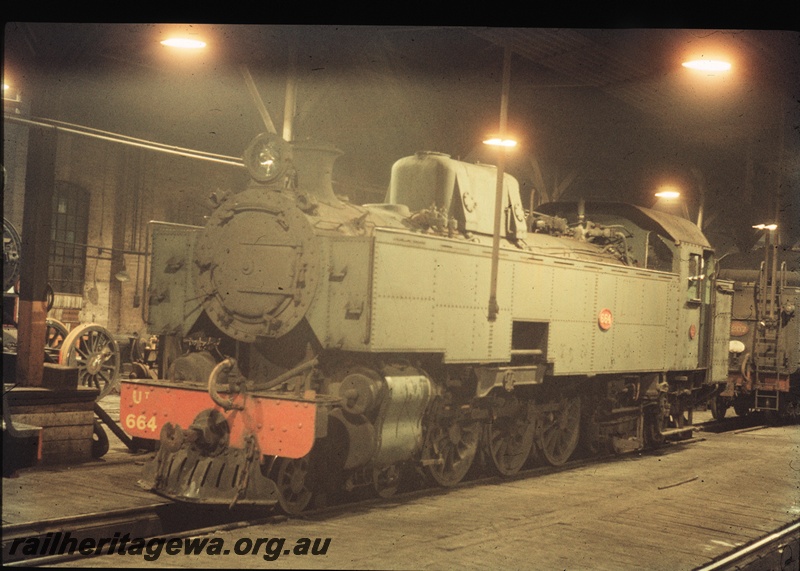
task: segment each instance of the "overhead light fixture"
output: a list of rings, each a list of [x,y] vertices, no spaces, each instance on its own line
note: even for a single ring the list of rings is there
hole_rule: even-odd
[[[205,47],[206,43],[200,40],[184,38],[170,38],[159,42],[165,46],[186,49],[200,49]]]
[[[729,62],[721,60],[711,60],[697,59],[682,63],[683,66],[687,68],[702,71],[726,71],[730,70],[732,66]]]
[[[752,228],[762,230],[768,230],[772,231],[776,229],[777,229],[777,224],[763,224],[753,225]]]
[[[496,137],[482,141],[483,143],[491,146],[512,147],[517,146],[517,141],[510,139],[503,139]]]
[[[655,196],[659,198],[672,199],[676,199],[681,196],[680,192],[676,190],[661,190],[663,191],[655,192]]]
[[[123,264],[122,270],[115,274],[115,279],[123,283],[130,281],[130,276],[127,271],[124,256],[122,260]]]

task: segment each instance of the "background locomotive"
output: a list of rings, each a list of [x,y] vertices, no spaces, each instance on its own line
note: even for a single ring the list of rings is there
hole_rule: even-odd
[[[720,277],[734,282],[734,298],[732,307],[730,369],[728,383],[724,391],[711,401],[714,418],[721,420],[730,406],[741,416],[754,412],[764,412],[781,420],[797,422],[800,418],[800,317],[797,310],[800,305],[800,256],[788,249],[779,247],[774,229],[767,228],[764,252],[754,252],[760,259],[752,255],[729,261],[720,272]]]
[[[292,514],[305,509],[314,493],[372,485],[381,496],[394,492],[408,467],[418,468],[442,486],[461,482],[479,454],[502,475],[515,474],[532,455],[556,466],[567,461],[582,439],[589,450],[629,451],[691,433],[691,409],[720,391],[727,379],[731,284],[715,281],[715,259],[708,241],[690,221],[627,204],[547,204],[537,214],[524,211],[516,179],[504,176],[497,288],[498,314],[488,318],[497,172],[494,166],[467,164],[438,153],[419,153],[394,163],[386,204],[356,206],[335,196],[330,175],[338,151],[325,145],[287,144],[277,136],[261,135],[253,141],[243,157],[254,181],[245,189],[219,198],[204,228],[152,222],[149,315],[150,332],[159,335],[159,379],[122,381],[121,419],[132,436],[160,440],[159,452],[146,469],[146,482],[158,493],[181,501],[275,505]]]

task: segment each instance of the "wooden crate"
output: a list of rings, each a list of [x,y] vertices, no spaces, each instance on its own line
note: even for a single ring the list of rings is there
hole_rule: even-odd
[[[15,387],[6,393],[12,422],[41,427],[41,465],[80,463],[91,459],[94,419],[94,403],[98,391],[91,389],[56,390],[34,387]]]

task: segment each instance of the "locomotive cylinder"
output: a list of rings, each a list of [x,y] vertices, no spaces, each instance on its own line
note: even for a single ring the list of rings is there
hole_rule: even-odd
[[[357,415],[372,412],[379,403],[384,384],[379,380],[371,378],[364,374],[358,373],[354,373],[347,376],[342,382],[339,393],[342,398],[342,406],[348,413]]]

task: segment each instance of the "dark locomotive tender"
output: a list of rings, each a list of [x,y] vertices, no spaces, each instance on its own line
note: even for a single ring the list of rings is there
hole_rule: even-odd
[[[261,135],[253,141],[243,157],[254,181],[245,189],[219,198],[204,228],[153,222],[149,326],[159,336],[160,378],[123,381],[121,419],[131,435],[161,441],[158,453],[146,469],[146,484],[159,494],[185,502],[275,505],[292,514],[305,509],[314,493],[372,485],[381,496],[394,493],[407,467],[415,467],[443,486],[462,481],[480,450],[499,474],[514,475],[532,455],[556,466],[568,461],[581,440],[589,450],[625,452],[690,434],[693,407],[721,391],[727,379],[731,284],[716,281],[714,252],[701,232],[689,221],[627,204],[549,204],[534,213],[524,211],[516,179],[504,176],[497,289],[498,315],[488,320],[496,179],[496,167],[463,163],[440,153],[419,153],[394,164],[386,204],[356,206],[334,195],[330,174],[338,151],[325,145],[289,144],[275,136]]]

